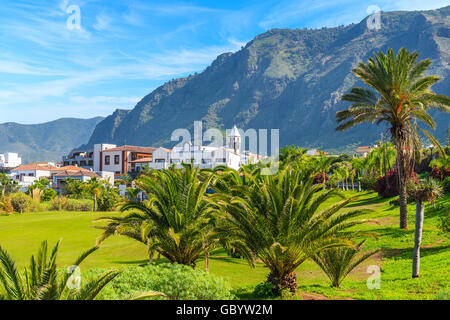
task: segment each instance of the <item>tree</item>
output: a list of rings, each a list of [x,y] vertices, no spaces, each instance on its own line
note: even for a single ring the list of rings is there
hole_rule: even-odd
[[[379,250],[372,251],[359,255],[358,254],[362,249],[364,241],[354,246],[332,248],[318,253],[312,258],[326,274],[332,283],[331,286],[338,288],[347,275],[359,265],[378,251]]]
[[[260,259],[270,270],[268,281],[273,285],[274,291],[278,294],[285,289],[295,293],[297,289],[297,281],[295,271],[304,261],[325,249],[349,244],[347,240],[340,236],[343,230],[360,222],[353,219],[363,211],[350,211],[344,212],[340,210],[353,200],[345,199],[330,207],[319,208],[325,201],[340,193],[335,189],[319,191],[323,186],[313,184],[313,173],[295,170],[288,166],[272,176],[263,176],[255,171],[251,176],[248,172],[243,173],[246,180],[252,183],[230,186],[229,192],[218,192],[212,196],[218,207],[222,209],[216,223],[216,232],[219,238],[224,240],[231,246],[236,248],[253,267],[256,259]]]
[[[122,212],[135,211],[123,217],[103,217],[97,221],[108,221],[109,225],[100,228],[105,230],[98,240],[98,244],[111,235],[118,234],[130,237],[147,245],[150,259],[152,259],[155,252],[165,257],[172,263],[176,263],[195,266],[195,261],[214,244],[211,231],[212,226],[211,221],[214,210],[205,193],[213,177],[212,175],[200,177],[199,169],[185,163],[182,169],[154,170],[150,176],[141,175],[136,181],[136,185],[145,192],[149,200],[142,203],[136,202],[130,202],[122,206]]]
[[[98,198],[101,194],[104,183],[100,181],[96,178],[93,178],[89,180],[87,184],[84,184],[85,190],[93,196],[93,209],[94,213],[96,211],[97,201]]]
[[[401,48],[396,55],[392,49],[388,49],[388,55],[380,52],[369,59],[368,63],[359,63],[358,67],[352,70],[354,74],[374,90],[354,87],[349,94],[344,95],[342,99],[354,103],[348,109],[335,113],[339,126],[335,129],[339,131],[345,130],[365,122],[387,123],[390,127],[391,137],[397,151],[397,165],[399,181],[400,217],[400,227],[407,230],[407,196],[406,187],[414,168],[414,148],[419,149],[420,144],[418,120],[435,129],[436,125],[433,119],[427,112],[430,108],[435,108],[445,112],[450,112],[450,97],[433,93],[430,87],[440,80],[439,75],[423,76],[432,62],[429,58],[418,62],[419,52],[409,53],[405,48]]]
[[[0,293],[0,300],[4,299],[9,300],[93,300],[109,282],[113,280],[119,273],[118,271],[108,271],[88,283],[82,287],[77,289],[76,286],[71,290],[68,285],[72,275],[76,281],[75,268],[61,277],[58,277],[56,260],[59,247],[60,241],[57,242],[50,255],[48,255],[47,241],[43,241],[36,257],[32,255],[29,268],[24,271],[23,276],[19,273],[14,260],[7,251],[0,247],[0,285],[3,289],[3,297]],[[98,249],[98,247],[93,247],[85,252],[77,259],[73,265],[77,266],[83,262],[87,257]]]
[[[416,209],[415,232],[415,236],[413,258],[413,268],[412,277],[415,278],[419,277],[420,263],[420,248],[422,237],[424,216],[425,202],[432,202],[442,195],[442,186],[438,182],[433,179],[427,179],[426,181],[418,184],[416,183],[411,183],[408,187],[408,192],[416,201]]]

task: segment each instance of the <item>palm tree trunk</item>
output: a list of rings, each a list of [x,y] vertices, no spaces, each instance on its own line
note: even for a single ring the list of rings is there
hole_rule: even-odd
[[[97,203],[96,198],[96,194],[94,193],[93,208],[94,213],[96,210],[96,201]]]
[[[403,155],[404,150],[402,143],[396,142],[397,154],[397,170],[399,193],[400,217],[400,229],[408,229],[407,205],[407,179],[405,170],[406,166],[406,161],[404,153]],[[401,139],[396,139],[397,141]]]
[[[412,277],[415,278],[419,277],[420,261],[420,248],[422,237],[423,224],[424,218],[424,208],[425,206],[423,201],[417,200],[416,204],[415,237],[415,243],[413,257],[413,268]]]
[[[209,273],[209,252],[207,248],[207,247],[204,248],[205,262],[205,269],[206,273]]]

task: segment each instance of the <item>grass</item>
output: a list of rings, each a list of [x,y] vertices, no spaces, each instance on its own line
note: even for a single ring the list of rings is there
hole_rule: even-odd
[[[374,193],[357,193],[349,190],[348,195],[360,197],[345,210],[364,208],[374,210],[364,217],[372,220],[357,228],[370,232],[373,236],[367,240],[365,250],[381,248],[381,252],[353,271],[339,289],[331,288],[328,279],[314,262],[307,261],[297,269],[300,298],[309,299],[433,299],[441,292],[447,292],[450,288],[450,239],[441,233],[437,226],[442,203],[450,201],[448,194],[436,203],[436,210],[431,204],[426,207],[422,249],[421,270],[421,277],[417,279],[411,278],[415,204],[408,205],[409,219],[409,230],[399,230],[399,208],[389,205],[389,199],[381,199]],[[9,216],[0,216],[0,245],[12,254],[19,266],[25,266],[28,262],[31,254],[35,253],[41,241],[46,239],[52,244],[61,238],[63,239],[58,259],[59,265],[70,265],[81,252],[94,245],[100,230],[92,228],[94,219],[106,213],[49,212],[20,214]],[[244,260],[229,258],[223,250],[217,250],[211,257],[210,272],[226,278],[234,288],[237,296],[242,299],[254,299],[252,293],[255,286],[266,279],[269,270],[261,264],[257,264],[255,269],[250,268]],[[103,243],[99,251],[90,256],[82,265],[82,270],[92,267],[107,267],[122,268],[132,264],[142,264],[147,263],[146,247],[141,244],[121,236],[110,238]],[[366,283],[369,275],[366,271],[369,265],[378,265],[381,269],[381,290],[368,290]],[[203,260],[197,262],[198,268],[203,268]],[[441,294],[440,297],[448,297],[448,294]],[[329,204],[338,200],[333,198]],[[165,262],[161,259],[155,263]]]

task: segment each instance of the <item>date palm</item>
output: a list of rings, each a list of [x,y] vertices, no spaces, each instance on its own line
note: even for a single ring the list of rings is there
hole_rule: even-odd
[[[43,241],[36,257],[32,255],[29,268],[24,270],[22,275],[18,270],[14,260],[7,251],[0,247],[0,299],[11,300],[93,300],[109,282],[113,280],[119,273],[118,271],[108,271],[102,274],[97,278],[78,288],[75,286],[71,288],[67,284],[71,282],[71,277],[75,276],[75,268],[59,277],[58,278],[56,260],[60,242],[58,241],[49,256],[47,241]],[[84,252],[72,265],[77,266],[83,262],[87,257],[98,249],[98,247],[94,247]]]
[[[303,262],[323,250],[333,247],[345,245],[349,242],[339,235],[345,234],[345,229],[360,222],[353,219],[363,211],[340,211],[353,199],[346,199],[328,207],[321,207],[328,199],[340,193],[335,189],[321,191],[322,185],[314,185],[314,174],[292,169],[289,165],[276,175],[268,176],[263,176],[254,171],[252,176],[248,173],[243,173],[246,179],[253,183],[241,184],[230,187],[228,192],[224,191],[214,194],[213,199],[221,211],[217,220],[216,231],[219,237],[238,250],[253,267],[258,258],[271,270],[267,280],[272,283],[276,294],[285,288],[295,293],[297,289],[297,281],[295,271]]]
[[[137,202],[130,202],[122,206],[121,211],[126,212],[133,211],[124,217],[104,217],[97,220],[110,222],[106,227],[99,227],[105,230],[98,239],[98,243],[115,234],[128,236],[147,245],[150,259],[157,253],[165,257],[172,263],[176,263],[195,266],[195,261],[215,243],[212,237],[212,220],[213,207],[207,199],[205,192],[214,176],[210,175],[200,178],[200,171],[191,165],[185,164],[182,169],[155,170],[149,175],[142,175],[136,181],[136,185],[145,192],[149,199],[141,203]]]
[[[410,53],[405,48],[401,48],[396,55],[392,49],[388,49],[387,55],[382,52],[377,53],[365,63],[359,63],[358,67],[353,69],[353,73],[372,89],[367,89],[356,87],[352,88],[349,94],[344,95],[342,99],[354,103],[348,109],[335,113],[339,126],[335,129],[339,131],[348,129],[362,123],[387,123],[390,128],[391,137],[397,151],[397,163],[399,182],[400,216],[400,227],[407,230],[407,199],[406,186],[412,175],[414,156],[414,149],[419,149],[420,141],[418,137],[418,120],[435,129],[436,125],[433,119],[427,112],[431,107],[445,112],[450,112],[450,98],[444,95],[435,94],[430,88],[441,79],[435,75],[425,76],[424,74],[432,63],[430,59],[418,61],[419,52]]]

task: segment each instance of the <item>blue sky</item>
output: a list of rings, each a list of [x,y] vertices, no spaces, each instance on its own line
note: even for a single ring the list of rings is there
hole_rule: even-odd
[[[421,10],[438,8],[450,4],[450,0],[402,0],[398,1],[382,0],[358,1],[336,0],[295,0],[198,1],[76,0],[43,1],[1,0],[0,5],[0,122],[40,123],[63,117],[89,118],[100,115],[105,116],[117,108],[131,109],[141,98],[166,81],[196,72],[200,72],[221,53],[237,51],[255,36],[272,28],[318,28],[324,26],[334,26],[358,22],[368,15],[367,8],[373,4],[384,11],[397,10]],[[74,15],[73,6],[80,8],[80,28],[69,28],[66,21]]]

